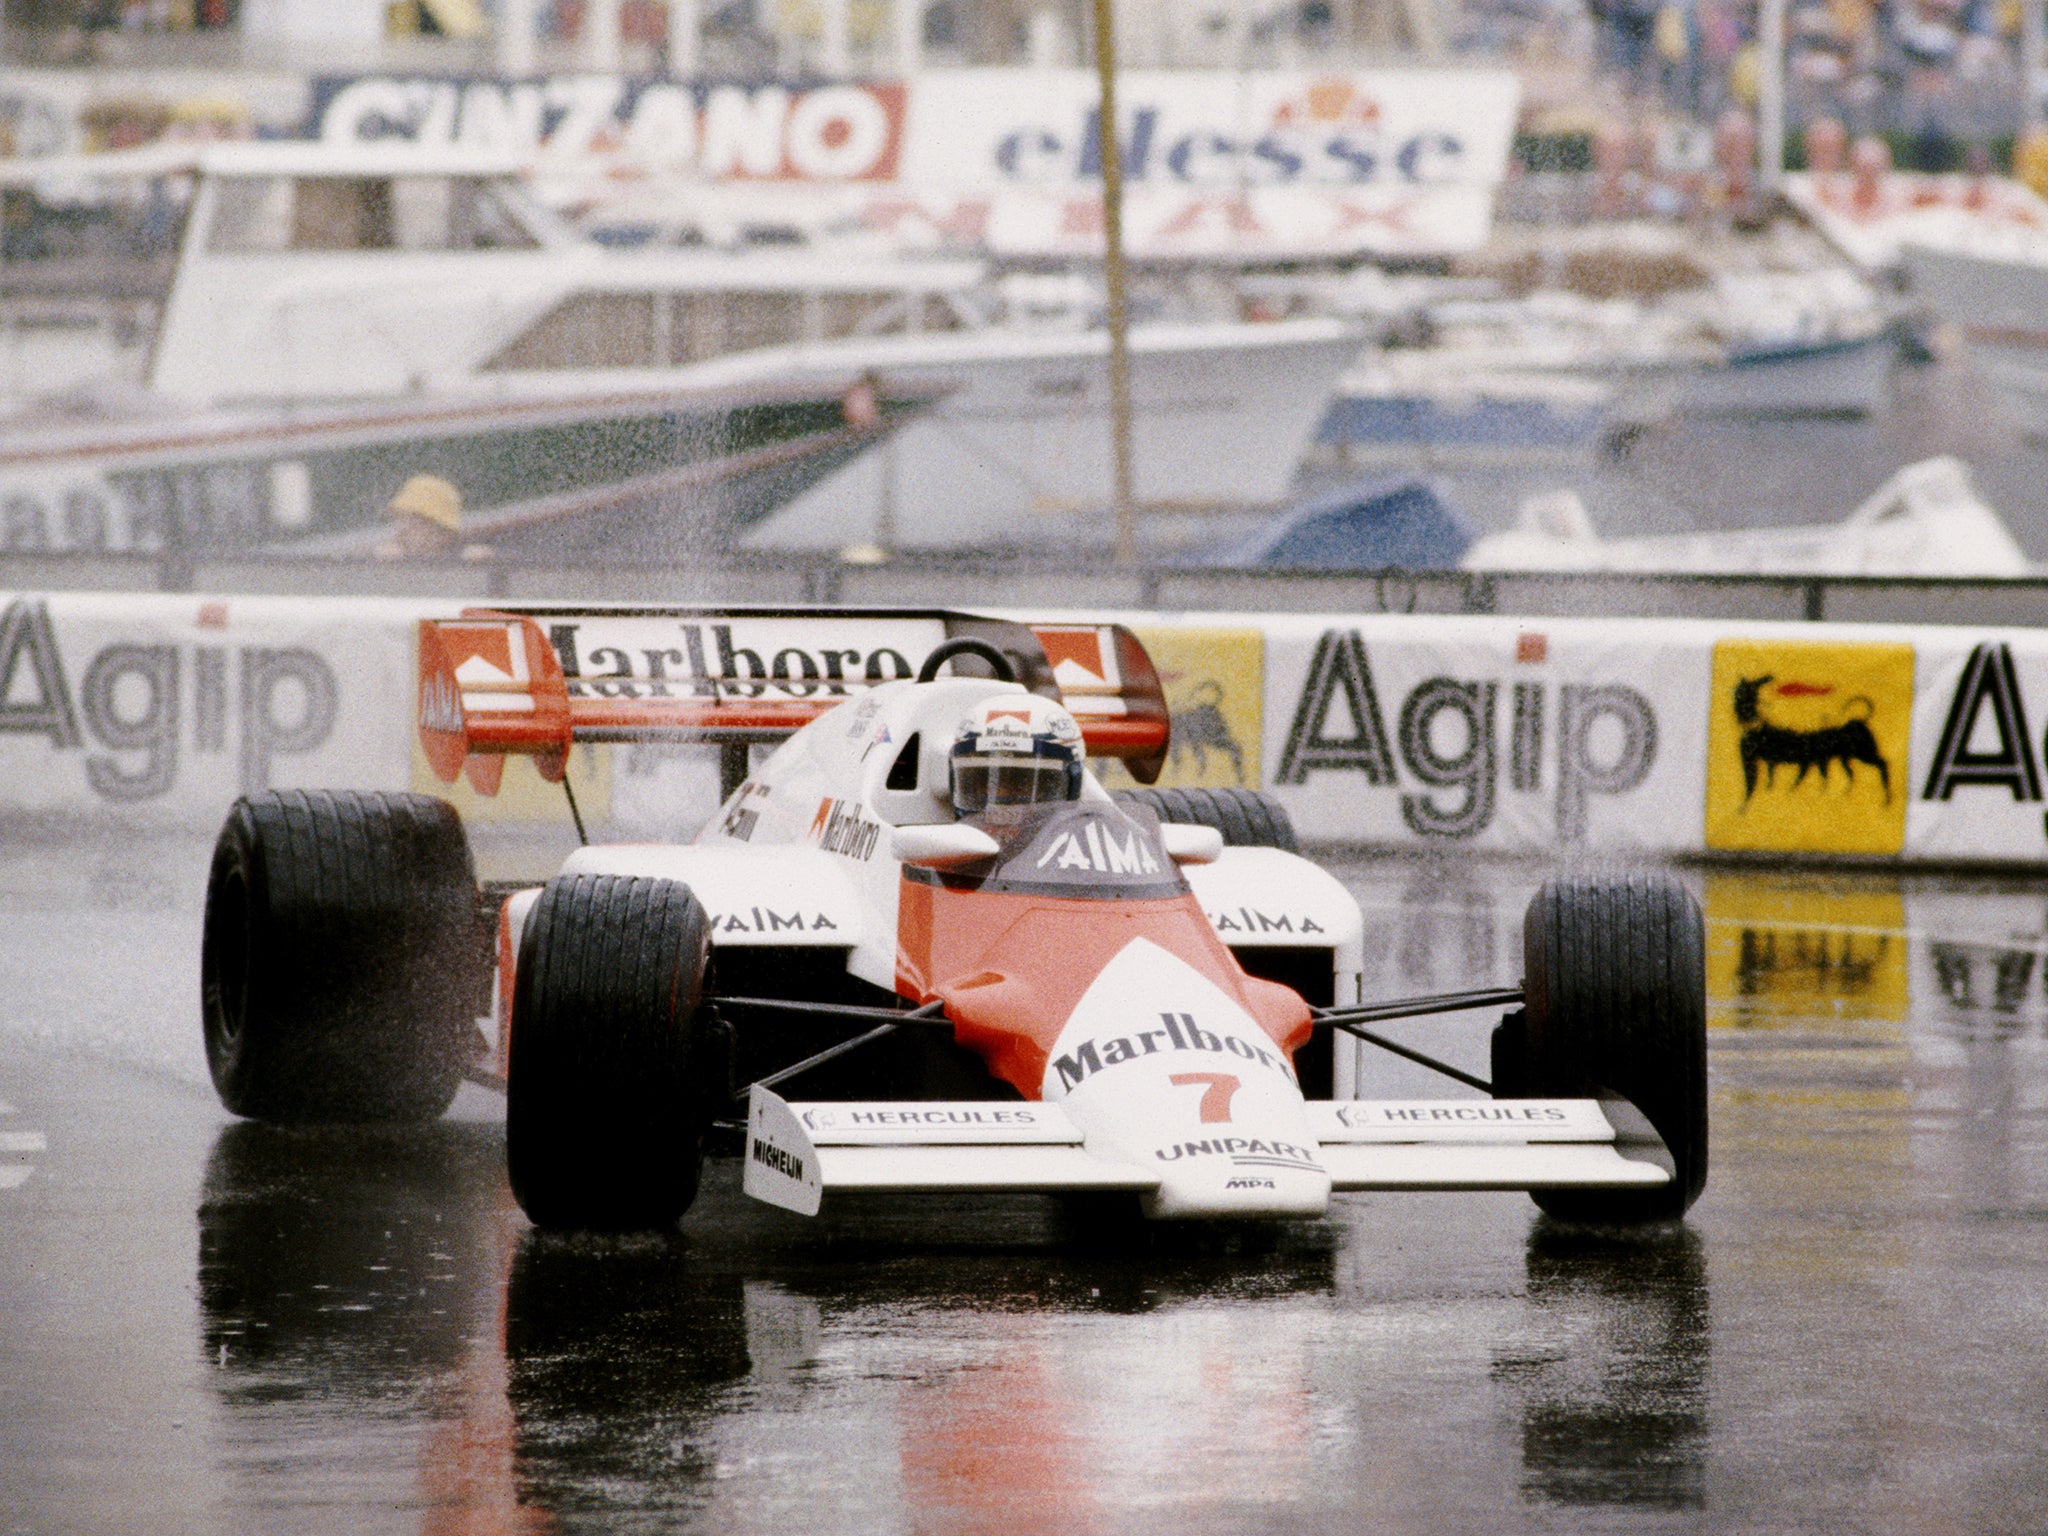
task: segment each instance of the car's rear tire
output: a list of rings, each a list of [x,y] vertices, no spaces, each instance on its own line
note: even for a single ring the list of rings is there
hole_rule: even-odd
[[[202,1013],[209,1069],[223,1104],[237,1115],[279,1123],[417,1121],[443,1113],[478,1050],[477,1015],[488,962],[475,934],[476,882],[458,814],[443,801],[424,795],[286,790],[243,796],[232,806],[217,842],[210,872],[202,941]]]
[[[1699,1198],[1708,1172],[1708,1127],[1703,925],[1698,903],[1678,884],[1661,876],[1556,879],[1542,886],[1524,919],[1526,1009],[1504,1020],[1492,1039],[1495,1096],[1619,1098],[1635,1108],[1661,1139],[1674,1177],[1669,1185],[1648,1191],[1556,1189],[1534,1191],[1539,1208],[1559,1219],[1605,1226],[1676,1220]]]
[[[672,1226],[696,1197],[705,1136],[723,1069],[703,1001],[710,953],[708,917],[688,886],[667,880],[606,875],[568,875],[551,880],[527,917],[519,952],[508,1057],[507,1158],[513,1194],[532,1221],[544,1228],[597,1231],[653,1230]]]
[[[1226,846],[1275,848],[1290,852],[1301,851],[1287,810],[1264,792],[1241,788],[1218,788],[1143,788],[1117,791],[1114,796],[1119,802],[1144,805],[1153,810],[1163,823],[1188,824],[1212,827],[1221,833]]]

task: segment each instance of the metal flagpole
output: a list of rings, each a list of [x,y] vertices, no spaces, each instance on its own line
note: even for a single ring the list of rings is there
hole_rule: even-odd
[[[2048,77],[2044,77],[2044,33],[2042,0],[2024,0],[2021,9],[2021,29],[2022,77],[2025,101],[2021,124],[2022,133],[2041,121],[2044,87],[2048,85]]]
[[[1136,562],[1127,295],[1122,216],[1123,180],[1115,98],[1115,52],[1113,0],[1093,0],[1096,61],[1100,86],[1099,129],[1103,178],[1105,261],[1109,339],[1109,377],[1117,564],[1129,566]]]
[[[1760,190],[1767,194],[1778,192],[1782,182],[1785,127],[1785,64],[1786,0],[1762,0],[1759,19],[1757,97],[1758,110],[1757,145]]]

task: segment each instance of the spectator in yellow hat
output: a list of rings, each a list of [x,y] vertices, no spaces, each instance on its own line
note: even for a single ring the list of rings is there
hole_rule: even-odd
[[[422,473],[409,478],[387,506],[393,521],[391,536],[375,550],[378,558],[391,560],[459,556],[466,559],[485,558],[490,551],[481,545],[464,546],[461,539],[462,496],[457,486],[444,478]]]

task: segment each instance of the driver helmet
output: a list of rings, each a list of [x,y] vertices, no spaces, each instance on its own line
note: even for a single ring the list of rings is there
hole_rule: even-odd
[[[998,695],[974,708],[961,720],[949,755],[951,790],[956,816],[968,816],[992,809],[1080,799],[1086,747],[1073,716],[1057,702],[1028,693]]]

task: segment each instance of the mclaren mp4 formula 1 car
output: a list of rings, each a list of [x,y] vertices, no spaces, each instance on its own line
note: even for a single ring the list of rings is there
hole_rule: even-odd
[[[1136,637],[1116,625],[1027,625],[933,611],[608,609],[480,610],[420,625],[419,733],[434,769],[494,791],[506,754],[526,754],[564,788],[573,743],[689,741],[721,749],[723,807],[691,844],[583,845],[543,887],[477,889],[464,832],[447,802],[419,794],[277,791],[238,800],[216,845],[201,966],[208,1062],[233,1112],[285,1122],[437,1116],[465,1077],[505,1091],[512,1190],[536,1224],[577,1230],[670,1226],[693,1201],[706,1148],[741,1154],[747,1194],[799,1213],[867,1191],[1126,1192],[1152,1218],[1315,1217],[1340,1190],[1526,1190],[1553,1215],[1601,1223],[1679,1217],[1703,1188],[1707,1151],[1702,936],[1696,903],[1661,878],[1563,879],[1546,884],[1527,911],[1524,985],[1371,1003],[1361,997],[1362,915],[1344,885],[1299,855],[1284,811],[1253,791],[1105,790],[1084,762],[1119,757],[1144,784],[1157,778],[1171,725],[1156,675]],[[1498,1010],[1488,1082],[1375,1032],[1383,1020]],[[1375,1101],[1355,1096],[1374,1048],[1430,1065],[1460,1086],[1440,1101]]]

